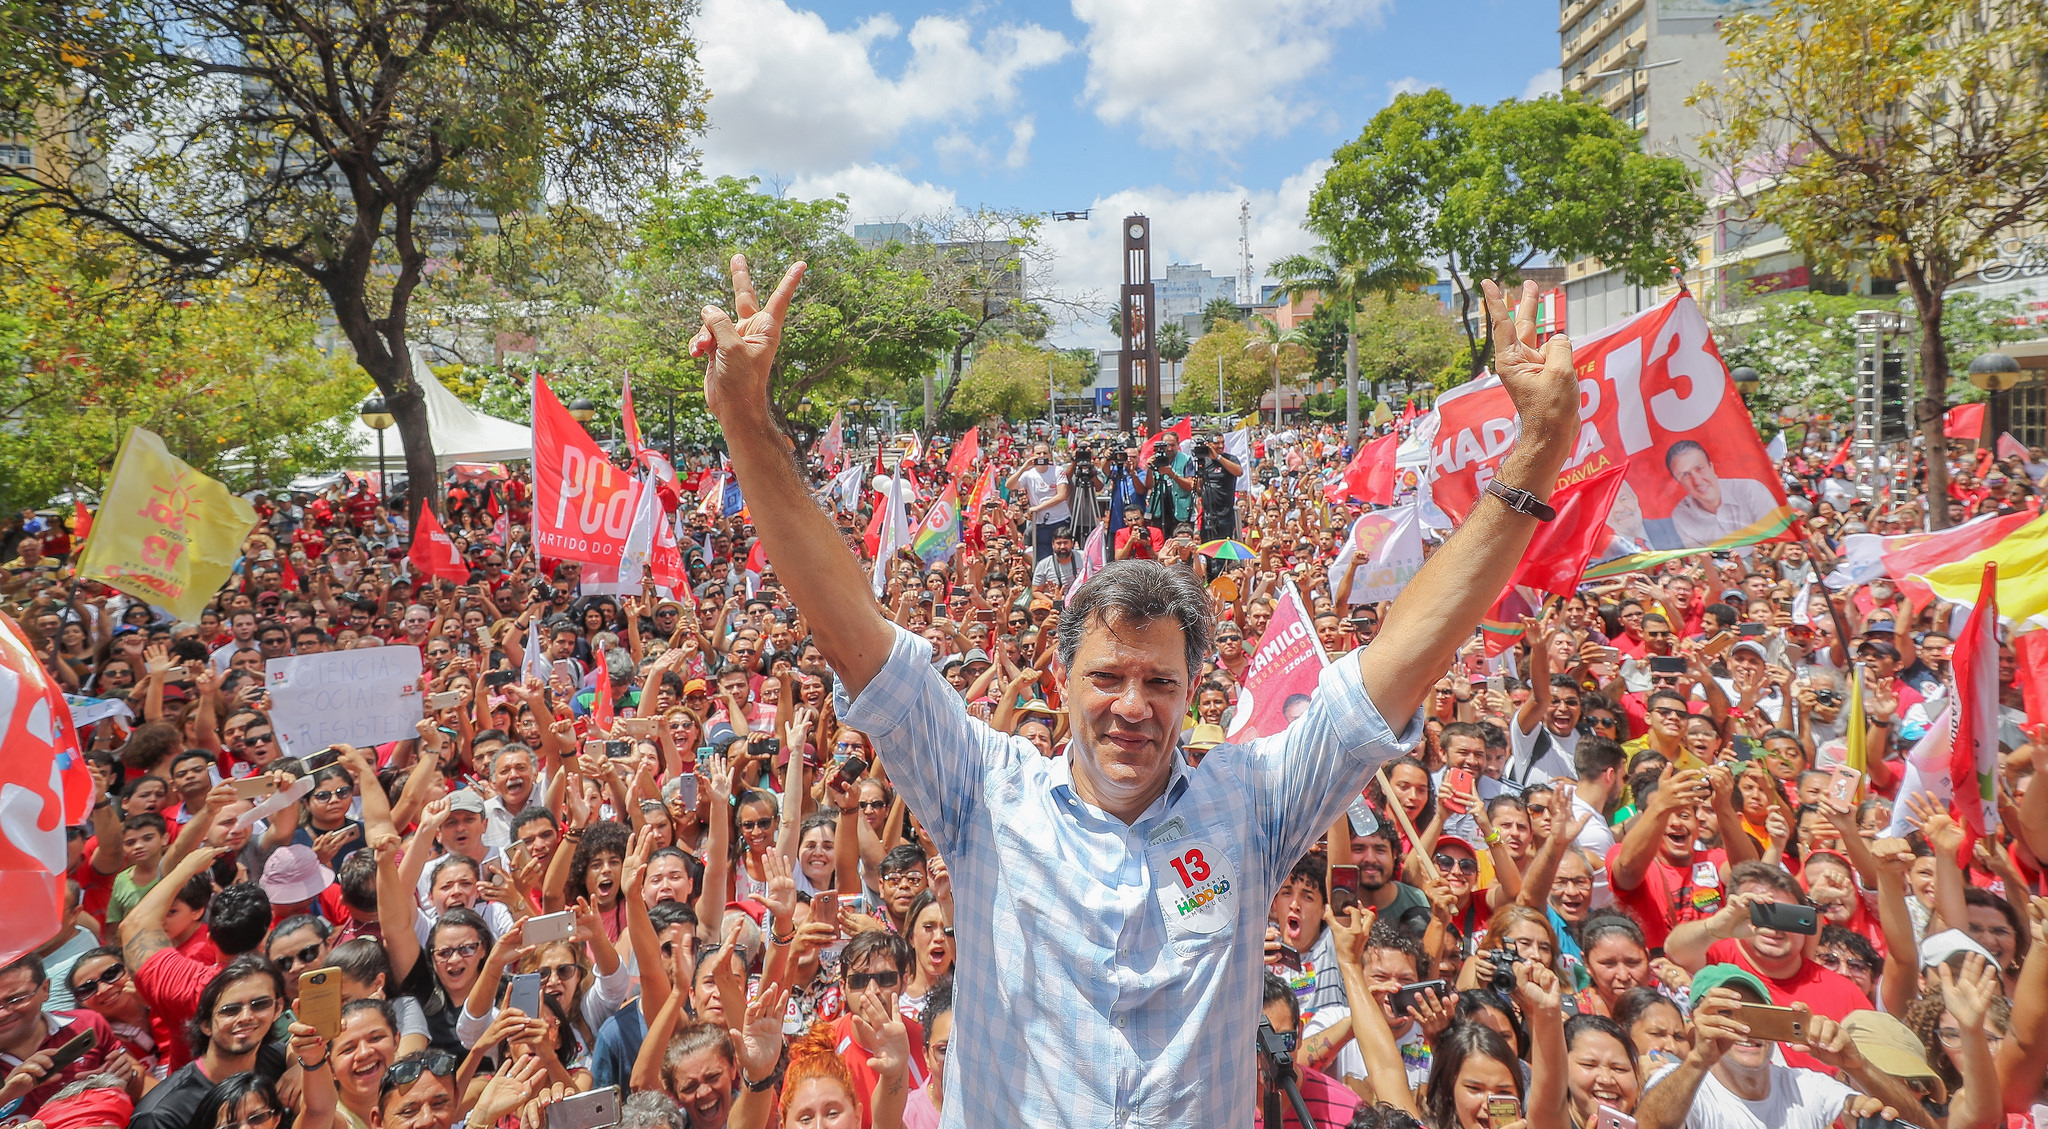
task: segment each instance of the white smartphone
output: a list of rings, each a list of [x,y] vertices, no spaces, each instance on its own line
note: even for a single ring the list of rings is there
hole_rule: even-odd
[[[522,934],[522,945],[536,945],[568,940],[574,937],[577,928],[574,914],[566,911],[529,918],[526,922]]]

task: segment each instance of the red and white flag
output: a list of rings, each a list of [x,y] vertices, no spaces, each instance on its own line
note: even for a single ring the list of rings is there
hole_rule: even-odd
[[[949,475],[956,480],[967,472],[980,450],[979,427],[970,428],[955,446],[948,459],[946,469]]]
[[[1237,706],[1228,739],[1234,743],[1279,733],[1291,720],[1289,707],[1313,694],[1322,670],[1328,660],[1312,627],[1312,622],[1297,590],[1290,582],[1276,603],[1273,614],[1251,657],[1245,678],[1241,684]]]
[[[1390,432],[1386,435],[1363,443],[1354,457],[1345,468],[1339,481],[1326,488],[1325,495],[1332,505],[1342,504],[1353,497],[1378,505],[1389,505],[1394,501],[1398,479],[1396,459],[1401,437],[1396,433]]]
[[[594,652],[595,683],[594,690],[594,700],[590,715],[592,730],[598,732],[610,732],[614,722],[615,708],[611,677],[609,673],[608,650],[601,647]]]
[[[843,409],[836,410],[831,425],[817,443],[819,456],[824,467],[830,471],[838,468],[844,456],[844,441],[843,437],[844,417]]]
[[[408,562],[415,575],[448,580],[457,584],[468,584],[471,569],[429,505],[421,506],[408,555]]]
[[[1955,702],[1949,772],[1953,795],[1952,815],[1966,832],[1958,863],[1967,869],[1975,841],[1993,836],[1998,831],[1997,782],[2000,730],[1998,620],[1996,605],[1996,564],[1984,566],[1979,596],[1954,644],[1952,656]]]
[[[2003,459],[2011,458],[2031,462],[2030,453],[2025,445],[2009,432],[2002,432],[1998,437],[1995,444],[1997,457]]]
[[[1557,515],[1552,521],[1539,524],[1510,583],[1568,597],[1573,595],[1589,561],[1610,542],[1607,520],[1628,472],[1628,463],[1622,462],[1556,491],[1550,501]]]
[[[631,522],[633,501],[632,477],[619,470],[560,403],[543,377],[536,372],[532,404],[535,502],[532,516],[534,547],[541,557],[617,566]]]
[[[0,904],[8,907],[0,919],[0,965],[8,964],[57,935],[61,924],[61,899],[67,855],[65,826],[85,823],[94,807],[96,786],[84,762],[69,708],[60,686],[44,671],[30,642],[14,619],[0,612],[0,746],[7,754],[0,757]]]
[[[1106,566],[1108,556],[1106,534],[1107,522],[1098,522],[1090,533],[1077,556],[1078,563],[1074,577],[1063,595],[1064,599],[1071,600],[1080,587]]]

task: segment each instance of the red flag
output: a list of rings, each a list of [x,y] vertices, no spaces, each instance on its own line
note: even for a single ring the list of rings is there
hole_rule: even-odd
[[[1831,471],[1845,464],[1849,461],[1853,441],[1853,437],[1844,439],[1840,447],[1825,467],[1825,471]]]
[[[549,558],[618,566],[622,556],[633,508],[632,478],[618,469],[560,403],[543,377],[535,374],[532,404],[535,494],[532,518],[535,551]]]
[[[1985,410],[1985,403],[1957,405],[1944,414],[1944,437],[1950,439],[1979,440],[1982,434]]]
[[[610,732],[614,721],[614,700],[606,648],[600,648],[594,652],[595,679],[594,700],[590,716],[592,727],[601,732]]]
[[[2018,634],[2013,640],[2017,669],[2017,679],[2022,691],[2029,725],[2048,724],[2048,631],[2035,630]]]
[[[1539,525],[1510,583],[1569,597],[1574,593],[1589,560],[1611,539],[1606,520],[1626,478],[1628,463],[1621,462],[1556,491],[1550,503],[1557,512],[1554,520]]]
[[[1975,842],[1997,831],[1998,822],[1996,782],[1999,763],[1998,739],[2001,722],[1999,699],[1996,588],[1996,564],[1991,562],[1984,567],[1979,596],[1953,646],[1952,667],[1956,704],[1952,711],[1953,735],[1949,767],[1952,790],[1952,815],[1966,831],[1957,862],[1967,869]]]
[[[664,513],[674,513],[681,504],[680,485],[674,470],[667,457],[659,451],[644,445],[634,408],[629,373],[622,382],[622,414],[623,428],[633,457],[650,469]]]
[[[2004,459],[2017,459],[2023,461],[2030,461],[2030,454],[2025,445],[2009,432],[2004,432],[1996,439],[1996,452],[1998,457]]]
[[[417,520],[407,558],[415,575],[449,580],[458,584],[469,583],[470,570],[461,554],[430,507],[422,506]]]
[[[1341,481],[1328,489],[1326,495],[1332,504],[1341,504],[1351,496],[1379,505],[1391,504],[1394,500],[1397,477],[1395,462],[1400,439],[1397,433],[1391,433],[1362,444],[1357,453],[1344,470]]]
[[[869,558],[873,559],[879,550],[884,521],[888,513],[888,503],[883,494],[875,494],[873,512],[870,522],[864,534],[864,545]]]
[[[995,466],[994,460],[984,465],[983,471],[972,485],[964,501],[963,510],[965,522],[970,527],[978,520],[979,512],[985,500],[992,495]]]
[[[957,479],[966,473],[980,449],[978,426],[971,428],[955,446],[949,457],[946,468],[949,475]]]
[[[1399,422],[1404,426],[1412,423],[1420,414],[1413,399],[1409,398],[1405,402],[1404,409]]]
[[[0,926],[0,964],[10,963],[58,934],[61,922],[60,897],[67,858],[65,826],[83,823],[94,809],[95,791],[61,687],[45,672],[26,636],[14,619],[0,612],[0,745],[8,754],[0,759],[0,793],[8,798],[0,807],[0,898],[7,909],[5,926]]]
[[[1140,456],[1141,464],[1149,463],[1156,445],[1169,436],[1174,436],[1174,445],[1173,450],[1178,453],[1178,444],[1192,438],[1192,419],[1184,416],[1180,421],[1150,437],[1141,445]]]
[[[85,541],[89,538],[92,524],[92,515],[85,507],[82,501],[74,500],[74,536],[77,544],[74,550],[74,560],[82,551]]]

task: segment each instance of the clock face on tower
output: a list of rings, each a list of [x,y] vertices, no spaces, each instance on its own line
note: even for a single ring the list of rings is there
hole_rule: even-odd
[[[1134,239],[1142,238],[1145,233],[1145,226],[1141,223],[1134,222],[1129,226],[1128,231],[1129,236]]]

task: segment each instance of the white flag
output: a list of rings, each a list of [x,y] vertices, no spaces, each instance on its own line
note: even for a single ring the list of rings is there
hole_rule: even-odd
[[[1788,456],[1788,451],[1782,428],[1771,439],[1766,446],[1766,453],[1773,462],[1781,462]]]
[[[1224,450],[1242,469],[1235,487],[1238,492],[1249,493],[1253,482],[1253,463],[1251,455],[1251,441],[1248,427],[1225,432],[1222,437]]]
[[[1902,838],[1916,829],[1911,819],[1907,796],[1917,793],[1926,794],[1936,799],[1941,810],[1948,811],[1954,794],[1949,765],[1952,747],[1952,727],[1950,723],[1950,710],[1945,708],[1907,755],[1892,813],[1891,823],[1883,837]]]
[[[1084,543],[1077,568],[1073,579],[1063,595],[1064,599],[1071,600],[1080,586],[1104,568],[1108,557],[1105,538],[1106,522],[1098,522]]]
[[[1424,559],[1418,504],[1362,514],[1354,521],[1329,569],[1332,587],[1341,583],[1351,559],[1362,554],[1364,559],[1353,576],[1348,602],[1354,604],[1392,600],[1420,568]]]
[[[910,547],[911,533],[901,500],[904,485],[902,475],[903,462],[899,461],[892,472],[890,484],[882,504],[888,507],[882,523],[872,580],[874,594],[879,600],[886,590],[891,561],[900,549]]]
[[[522,673],[522,677],[537,679],[545,684],[551,672],[551,667],[545,656],[540,628],[539,616],[529,621],[525,640]]]
[[[639,586],[653,551],[662,514],[653,480],[644,477],[636,485],[636,499],[617,574],[618,583],[630,589]]]

